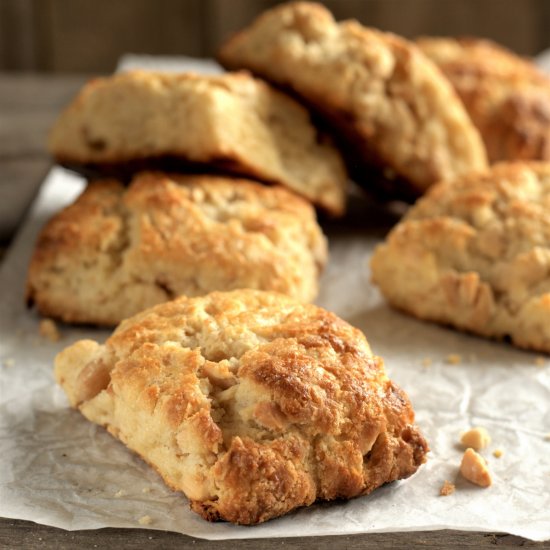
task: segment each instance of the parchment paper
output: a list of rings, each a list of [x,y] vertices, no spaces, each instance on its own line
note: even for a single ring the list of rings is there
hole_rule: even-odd
[[[390,376],[409,393],[417,414],[417,420],[432,449],[427,462],[414,477],[379,488],[372,495],[347,502],[319,504],[255,527],[238,527],[222,523],[209,524],[188,509],[187,498],[168,489],[152,469],[99,427],[90,424],[77,412],[69,409],[63,393],[53,381],[52,366],[55,354],[75,340],[86,337],[103,341],[108,331],[60,326],[62,339],[54,343],[38,335],[38,316],[24,307],[23,299],[26,270],[36,235],[47,219],[79,194],[85,182],[57,167],[46,178],[27,220],[0,268],[0,516],[28,520],[72,530],[108,527],[144,527],[176,531],[207,539],[278,537],[444,529],[505,532],[536,540],[550,539],[550,366],[550,359],[412,319],[390,309],[369,281],[368,260],[376,243],[396,220],[392,214],[357,196],[351,202],[351,213],[341,224],[324,224],[330,240],[331,259],[323,278],[318,304],[332,310],[365,332],[375,353],[384,357]],[[461,431],[476,424],[488,428],[494,442],[484,451],[495,481],[490,489],[477,488],[456,475],[462,454],[458,441]],[[456,493],[444,498],[438,492],[445,479],[456,483]],[[446,359],[453,353],[461,356],[460,364],[449,364]],[[499,460],[491,454],[497,448],[504,452]],[[139,523],[146,515],[151,524]]]

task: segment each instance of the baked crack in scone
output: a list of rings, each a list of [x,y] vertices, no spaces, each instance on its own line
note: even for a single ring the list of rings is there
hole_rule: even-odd
[[[290,90],[325,117],[341,140],[342,151],[348,155],[348,169],[357,182],[372,189],[379,185],[379,192],[402,198],[415,198],[435,182],[486,167],[486,154],[481,138],[452,87],[435,65],[413,44],[395,35],[364,27],[355,21],[336,22],[330,12],[318,3],[297,2],[278,6],[264,13],[250,26],[233,37],[223,45],[219,54],[220,63],[231,69],[244,68]]]
[[[405,217],[389,234],[385,243],[378,246],[371,261],[372,277],[390,304],[421,319],[435,321],[484,336],[501,339],[508,338],[519,347],[550,352],[550,163],[530,163],[497,164],[491,171],[471,175],[437,185],[412,208]]]
[[[86,85],[57,121],[50,135],[49,148],[57,162],[81,170],[94,169],[98,172],[117,176],[139,168],[157,168],[176,171],[212,172],[215,168],[220,172],[252,177],[264,182],[282,184],[334,215],[342,215],[345,205],[345,188],[347,177],[340,154],[313,125],[308,111],[291,98],[244,72],[214,76],[133,71],[95,80]]]
[[[457,39],[447,38],[422,38],[417,41],[422,50],[438,65],[456,89],[471,117],[483,137],[491,162],[506,160],[550,160],[550,78],[529,61],[520,57],[490,41],[470,38]]]
[[[77,201],[52,218],[39,236],[28,274],[27,297],[44,315],[73,323],[89,323],[112,326],[143,309],[183,294],[190,296],[205,294],[213,290],[230,290],[238,288],[253,288],[278,291],[304,301],[314,300],[318,289],[318,278],[327,258],[326,240],[316,221],[315,211],[308,202],[281,187],[268,187],[245,180],[207,176],[180,176],[157,173],[144,173],[136,176],[128,189],[114,179],[91,183]]]
[[[55,372],[73,407],[78,408],[87,419],[101,425],[156,469],[170,488],[184,492],[191,502],[191,508],[207,520],[225,520],[241,524],[257,524],[320,500],[346,499],[369,493],[385,483],[412,475],[425,460],[427,445],[414,423],[414,413],[406,394],[387,378],[381,359],[373,355],[363,334],[331,313],[273,292],[240,290],[192,298],[182,297],[155,307],[123,322],[103,346],[91,340],[81,340],[57,355]]]

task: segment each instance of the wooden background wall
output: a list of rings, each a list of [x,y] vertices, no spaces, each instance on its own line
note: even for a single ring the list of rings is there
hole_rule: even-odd
[[[109,72],[113,69],[119,56],[126,52],[158,54],[183,54],[195,56],[210,56],[224,37],[243,26],[264,9],[278,2],[274,0],[0,0],[0,70],[60,72]],[[366,24],[411,37],[423,34],[477,35],[492,38],[525,55],[532,55],[550,46],[550,0],[328,0],[324,2],[339,19],[353,17]]]

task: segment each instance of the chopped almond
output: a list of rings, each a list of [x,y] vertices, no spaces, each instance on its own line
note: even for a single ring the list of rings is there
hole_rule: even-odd
[[[464,478],[473,483],[482,487],[489,487],[492,483],[492,479],[485,460],[477,452],[471,448],[468,448],[464,453],[460,467],[460,472]]]
[[[443,485],[440,490],[440,496],[447,496],[453,494],[455,490],[455,485],[447,480],[445,480]]]
[[[461,437],[461,442],[466,448],[470,447],[477,451],[484,448],[488,446],[491,441],[491,437],[486,429],[482,427],[475,427],[463,433]]]

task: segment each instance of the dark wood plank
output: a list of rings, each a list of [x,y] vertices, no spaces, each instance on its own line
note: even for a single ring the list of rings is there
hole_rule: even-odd
[[[124,53],[171,54],[202,55],[202,38],[201,34],[202,0],[157,0],[153,2],[149,0],[111,0],[104,5],[91,0],[34,0],[36,22],[37,48],[44,53],[40,59],[39,69],[56,72],[87,71],[113,71],[119,58]]]
[[[523,55],[533,55],[539,52],[546,42],[550,47],[550,21],[544,16],[549,0],[506,0],[504,9],[503,0],[321,0],[334,14],[338,20],[353,18],[364,24],[412,38],[421,35],[463,35],[487,37],[501,43]],[[247,24],[262,11],[275,4],[278,0],[207,0],[206,5],[209,22],[205,47],[208,54],[214,54],[221,41]]]
[[[34,30],[33,0],[0,0],[0,69],[5,70],[36,70],[37,66],[36,47],[36,36]]]
[[[28,550],[55,548],[59,550],[71,550],[75,548],[115,548],[119,550],[132,550],[145,547],[149,550],[179,549],[192,548],[196,550],[207,550],[228,548],[228,541],[210,541],[198,539],[175,533],[150,530],[106,529],[91,531],[77,531],[69,532],[24,521],[0,519],[0,548],[24,548]],[[550,548],[550,543],[534,542],[510,535],[482,534],[446,530],[442,531],[359,535],[335,537],[311,537],[268,539],[246,539],[232,542],[241,550],[273,550],[277,549],[316,550],[332,550],[336,548],[345,548],[351,550],[367,549],[414,548],[432,548],[439,549],[462,548],[491,549],[497,546],[503,548]]]
[[[39,76],[28,74],[15,74],[5,73],[0,76],[0,159],[19,157],[40,156],[47,159],[46,144],[46,137],[49,129],[62,108],[67,104],[80,88],[90,77],[86,75],[56,76]]]
[[[12,236],[15,228],[23,218],[43,179],[51,163],[46,147],[46,136],[58,113],[88,78],[84,76],[55,77],[9,74],[3,74],[0,78],[0,242],[6,245]]]

